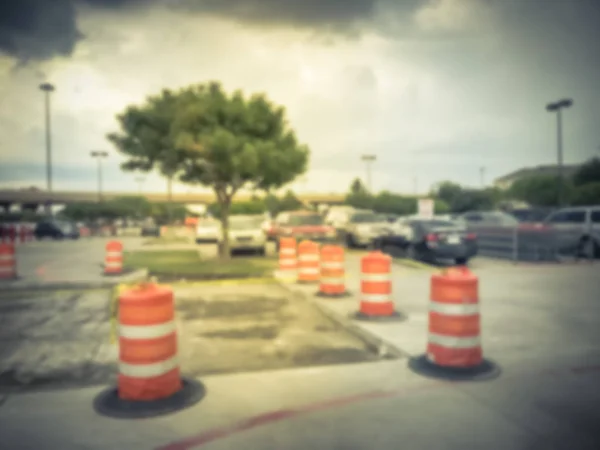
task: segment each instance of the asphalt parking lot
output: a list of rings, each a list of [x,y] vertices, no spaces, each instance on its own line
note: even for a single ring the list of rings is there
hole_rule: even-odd
[[[5,439],[23,442],[22,448],[40,448],[40,442],[58,448],[197,448],[225,449],[237,446],[253,450],[269,448],[319,448],[398,449],[463,448],[505,450],[600,449],[597,425],[600,421],[600,264],[519,264],[476,257],[470,269],[479,276],[483,354],[498,363],[503,371],[499,378],[488,382],[440,383],[416,375],[408,369],[407,359],[290,370],[202,376],[210,394],[196,408],[163,418],[125,423],[101,419],[93,414],[90,406],[97,389],[9,397],[0,409],[0,428]],[[65,305],[58,313],[44,315],[44,327],[31,315],[3,323],[5,341],[19,323],[19,336],[28,336],[40,343],[20,354],[40,356],[28,364],[31,369],[51,367],[42,350],[52,350],[54,356],[71,365],[76,348],[114,362],[116,354],[108,351],[105,297],[93,296],[79,299],[67,296],[52,305]],[[408,319],[400,323],[361,322],[358,326],[401,350],[407,358],[424,353],[427,341],[430,270],[396,264],[392,270],[394,304]],[[194,353],[193,346],[182,347],[186,363],[201,372],[213,367],[218,374],[226,366],[224,340],[247,333],[271,333],[270,317],[263,317],[261,326],[227,320],[221,325],[193,321],[179,329],[184,343],[208,337],[222,340],[205,342],[204,354],[212,350],[213,358]],[[358,310],[360,286],[360,252],[346,253],[346,284],[353,295],[344,299],[315,299],[316,286],[287,286],[339,316],[346,317]],[[64,262],[75,260],[91,272],[106,242],[82,242],[66,243],[55,258]],[[242,339],[236,344],[238,353],[251,367],[261,355],[274,355],[279,347],[270,341],[263,347],[246,347],[251,344]],[[24,266],[36,268],[50,263],[43,259],[53,247],[21,248]],[[183,317],[200,304],[191,297],[178,313]],[[68,341],[76,324],[87,338],[76,343]],[[15,361],[19,355],[5,346],[2,361]],[[18,307],[4,296],[3,306],[18,316]],[[58,343],[44,342],[46,334],[60,331]],[[200,285],[190,289],[204,299],[210,291]],[[207,256],[217,247],[197,246]],[[217,295],[221,291],[215,286],[210,289]],[[316,334],[317,343],[326,335]],[[54,275],[69,276],[67,270]],[[141,243],[131,241],[129,249]],[[94,345],[104,339],[101,349]],[[50,301],[42,295],[39,302]]]

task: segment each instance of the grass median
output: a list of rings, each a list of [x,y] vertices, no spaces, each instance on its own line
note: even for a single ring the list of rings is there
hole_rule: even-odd
[[[124,254],[124,267],[134,269],[147,268],[150,276],[156,277],[161,281],[173,281],[181,279],[192,280],[220,280],[254,278],[272,277],[273,273],[277,266],[277,259],[273,257],[234,257],[228,260],[212,259],[201,259],[196,250],[179,250],[177,251],[150,251],[128,252]]]

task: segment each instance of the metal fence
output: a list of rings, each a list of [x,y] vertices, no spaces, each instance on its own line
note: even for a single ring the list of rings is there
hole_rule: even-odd
[[[576,245],[566,248],[561,245],[560,235],[552,229],[530,225],[519,225],[515,227],[511,226],[469,226],[469,232],[476,233],[479,247],[478,255],[496,258],[508,259],[516,262],[520,261],[533,262],[559,262],[567,258],[578,257],[578,250]]]

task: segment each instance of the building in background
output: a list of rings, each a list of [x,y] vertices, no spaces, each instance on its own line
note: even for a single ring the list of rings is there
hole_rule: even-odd
[[[558,165],[542,165],[534,167],[523,168],[498,178],[494,180],[494,186],[500,189],[509,189],[515,181],[532,176],[539,176],[543,175],[556,176],[558,177],[559,173],[559,169]],[[565,177],[569,177],[573,175],[580,166],[581,165],[563,165],[563,172]]]

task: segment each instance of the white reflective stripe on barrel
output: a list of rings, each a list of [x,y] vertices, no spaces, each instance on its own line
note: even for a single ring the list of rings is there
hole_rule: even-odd
[[[280,260],[279,263],[280,266],[286,266],[295,267],[297,264],[295,260]]]
[[[334,277],[336,278],[331,277],[325,278],[321,277],[321,284],[332,285],[343,285],[345,281],[343,277]]]
[[[361,276],[361,280],[365,282],[384,282],[391,281],[391,275],[389,274],[367,274],[363,273]]]
[[[479,305],[471,303],[469,304],[450,304],[432,301],[430,302],[429,311],[445,315],[454,316],[459,316],[474,315],[479,314]]]
[[[438,345],[449,348],[459,348],[463,349],[477,347],[481,345],[481,341],[480,336],[466,337],[459,337],[436,334],[437,333],[429,333],[429,343]]]
[[[178,367],[178,360],[177,356],[173,357],[157,363],[149,364],[130,364],[119,361],[119,370],[120,374],[130,377],[137,378],[150,378],[159,376],[165,374]]]
[[[322,262],[321,265],[322,268],[329,269],[337,269],[344,268],[344,263],[342,262]]]
[[[317,254],[300,254],[297,258],[301,261],[319,261],[319,255]]]
[[[305,274],[319,274],[320,272],[318,268],[311,268],[301,267],[300,269],[299,267],[299,272]]]
[[[108,258],[113,257],[120,257],[122,256],[122,252],[120,251],[109,251],[106,253],[106,257]]]
[[[12,261],[15,259],[13,254],[0,254],[0,261]]]
[[[113,261],[111,262],[107,262],[105,263],[105,267],[109,268],[113,268],[122,267],[122,262],[120,261]]]
[[[390,295],[388,294],[368,294],[362,293],[361,296],[361,301],[368,303],[386,303],[390,301]]]
[[[295,256],[296,254],[296,250],[293,248],[281,248],[279,252],[281,256],[282,255],[286,255]]]
[[[126,325],[119,325],[119,336],[124,338],[133,339],[150,339],[163,337],[176,331],[175,321],[170,321],[161,324],[140,326]]]

